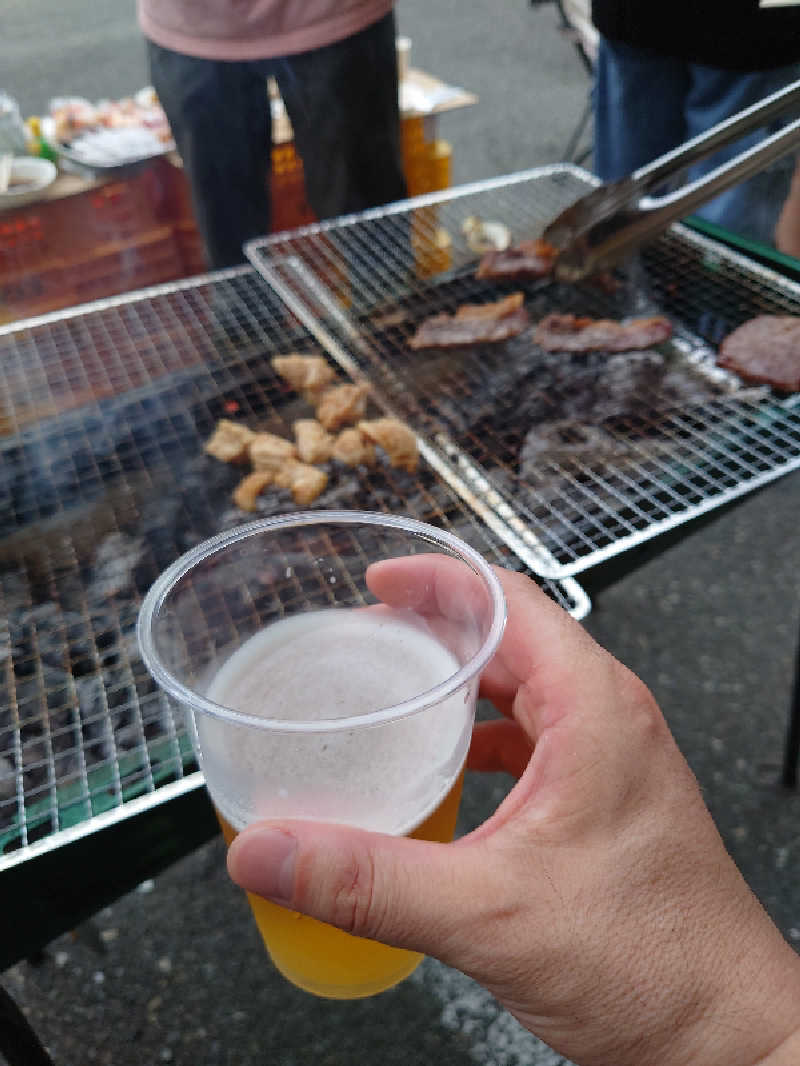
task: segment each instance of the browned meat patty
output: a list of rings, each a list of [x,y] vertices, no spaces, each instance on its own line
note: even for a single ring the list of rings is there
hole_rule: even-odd
[[[761,315],[749,320],[728,335],[722,342],[717,359],[719,365],[733,371],[748,382],[768,384],[781,391],[794,392],[800,391],[800,316]]]
[[[456,347],[470,344],[498,342],[506,340],[524,331],[528,326],[530,321],[528,313],[523,305],[523,293],[515,293],[498,302],[481,305],[465,305],[459,308],[454,315],[441,313],[423,321],[408,342],[412,349]]]
[[[544,317],[537,326],[533,336],[535,342],[548,351],[558,351],[584,353],[595,351],[610,351],[615,352],[644,349],[660,343],[669,338],[672,332],[671,324],[666,318],[659,316],[637,319],[624,323],[606,319],[595,319],[567,314],[551,314]]]
[[[558,254],[557,250],[543,240],[529,240],[502,251],[492,251],[485,254],[480,261],[475,276],[480,279],[509,280],[535,279],[545,277],[551,272],[555,258]]]

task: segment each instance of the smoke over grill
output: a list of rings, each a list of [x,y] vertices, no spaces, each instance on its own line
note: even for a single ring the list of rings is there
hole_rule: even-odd
[[[0,330],[0,382],[3,386],[7,435],[0,439],[0,775],[0,852],[10,856],[41,838],[57,844],[61,831],[149,793],[157,803],[159,788],[196,768],[182,718],[155,687],[139,658],[134,629],[142,598],[159,573],[185,551],[211,535],[251,520],[230,499],[243,471],[204,455],[203,445],[221,416],[290,437],[292,420],[309,412],[300,399],[271,371],[271,355],[314,348],[309,337],[252,270],[241,270],[28,325]],[[407,514],[452,530],[496,563],[521,569],[520,561],[425,463],[412,475],[383,462],[371,469],[329,465],[329,485],[312,507],[381,510]],[[575,584],[543,583],[553,597],[576,615],[586,610],[584,596]],[[288,491],[274,491],[258,497],[258,516],[282,513],[294,507]],[[87,395],[87,375],[100,384],[93,399]],[[107,391],[108,382],[119,383],[120,395]],[[81,359],[72,358],[80,341]]]

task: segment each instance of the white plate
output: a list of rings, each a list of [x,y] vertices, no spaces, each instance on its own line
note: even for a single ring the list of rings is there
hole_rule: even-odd
[[[48,160],[32,157],[15,157],[12,162],[11,169],[11,179],[25,182],[21,185],[9,187],[6,191],[0,194],[0,208],[17,207],[38,199],[42,191],[54,181],[57,175],[57,169],[53,163]]]
[[[42,119],[42,135],[54,147],[65,170],[75,171],[95,178],[120,177],[133,174],[156,158],[167,154],[175,149],[175,141],[161,142],[146,129],[137,127],[113,130],[102,127],[87,130],[69,143],[59,142],[55,136],[55,124],[51,116]],[[137,143],[131,144],[131,138],[136,138]]]

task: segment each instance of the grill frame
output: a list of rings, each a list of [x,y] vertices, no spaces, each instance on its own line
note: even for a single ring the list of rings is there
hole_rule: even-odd
[[[516,239],[536,237],[558,211],[599,183],[579,167],[559,165],[520,172],[249,242],[245,250],[250,261],[336,361],[377,377],[389,400],[435,447],[444,476],[456,477],[527,546],[529,563],[542,577],[561,578],[577,575],[800,467],[800,396],[777,398],[766,387],[749,387],[714,363],[715,346],[723,333],[759,311],[800,314],[800,286],[679,224],[637,258],[615,293],[605,295],[585,285],[565,287],[546,282],[478,284],[472,275],[476,257],[460,234],[459,225],[469,213],[505,222]],[[614,318],[667,312],[675,325],[674,339],[663,349],[664,391],[650,390],[656,418],[640,421],[639,436],[655,435],[663,463],[650,451],[630,447],[625,432],[634,421],[624,404],[602,428],[604,445],[626,445],[626,460],[598,462],[546,457],[551,484],[542,491],[537,481],[518,471],[525,441],[518,439],[514,455],[499,433],[490,446],[475,442],[469,407],[475,392],[506,399],[520,382],[493,387],[497,379],[483,380],[483,371],[499,349],[534,374],[542,368],[541,352],[521,337],[496,348],[473,346],[448,359],[434,352],[445,368],[439,381],[432,374],[426,396],[414,390],[423,353],[411,353],[406,343],[414,326],[427,315],[500,295],[521,288],[532,311],[565,310]],[[574,356],[562,382],[569,386],[572,371],[598,390],[607,371],[591,371]],[[437,233],[444,228],[450,239],[443,252]],[[591,422],[574,420],[571,428],[592,429]],[[756,447],[755,462],[746,457]]]
[[[242,413],[259,414],[258,402],[278,400],[279,387],[267,357],[302,346],[317,347],[253,269],[247,266],[166,284],[0,327],[0,351],[17,353],[3,361],[0,376],[7,411],[15,418],[14,433],[0,437],[0,454],[14,453],[25,474],[45,486],[49,476],[69,500],[29,499],[25,488],[3,486],[15,506],[0,543],[0,594],[27,579],[26,600],[15,612],[41,607],[34,590],[40,584],[50,589],[58,617],[53,641],[67,659],[72,656],[67,629],[89,625],[104,601],[85,609],[83,623],[75,617],[67,592],[83,595],[101,578],[112,583],[111,602],[119,593],[112,588],[123,577],[82,556],[95,534],[96,505],[111,508],[111,535],[130,536],[124,519],[140,505],[140,475],[157,491],[162,470],[178,460],[168,446],[188,443],[198,451],[214,418],[224,411],[228,394],[239,396]],[[57,708],[73,715],[70,727],[54,727],[41,648],[23,652],[24,661],[33,663],[38,695],[27,700],[35,713],[16,719],[12,740],[0,745],[0,756],[16,760],[15,802],[21,833],[17,846],[0,854],[0,872],[27,876],[30,861],[54,861],[118,830],[164,805],[190,799],[204,782],[164,696],[157,692],[140,694],[133,671],[135,651],[121,650],[131,701],[158,704],[168,731],[146,739],[142,720],[127,722],[140,730],[142,740],[130,750],[142,764],[141,791],[127,795],[125,757],[117,742],[117,727],[100,648],[92,648],[93,663],[84,676],[98,679],[102,709],[95,716],[111,753],[94,765],[86,756],[98,737],[88,734],[74,686]],[[443,529],[463,521],[491,560],[511,565],[513,540],[491,512],[483,523],[483,504],[465,487],[463,497],[425,461],[425,441],[419,478],[413,479],[420,500],[441,509]],[[118,444],[135,418],[171,424],[174,440],[156,442],[162,453],[160,463],[126,466]],[[27,821],[31,792],[25,785],[21,752],[23,732],[31,724],[42,723],[47,764],[46,783],[33,791],[48,808],[41,821]],[[65,820],[59,793],[66,783],[57,772],[52,736],[72,729],[76,736],[74,752],[80,767],[69,770],[67,785],[77,780],[84,816]],[[576,581],[539,582],[578,619],[589,613],[589,600]],[[66,538],[70,565],[53,564],[42,580],[31,578],[14,559],[36,562],[40,551],[50,566],[53,546]],[[77,374],[70,380],[56,343],[47,346],[44,339],[65,338],[72,359],[75,338],[103,337],[92,354],[84,349],[73,363]],[[365,475],[367,487],[375,487],[378,510],[392,498],[391,470]],[[128,624],[114,619],[117,632],[128,639],[144,590],[137,590],[126,608]],[[13,390],[28,368],[38,393],[26,384],[21,411],[14,409]],[[172,760],[155,767],[150,757],[152,744],[172,744]],[[161,334],[157,328],[180,304],[186,316]],[[102,382],[97,401],[86,401],[86,383],[91,377]],[[82,449],[64,457],[64,444],[83,431]],[[109,505],[103,493],[107,482],[123,490]],[[100,790],[89,779],[98,768],[109,774]],[[16,665],[8,634],[5,657],[9,670]],[[0,828],[4,850],[11,842],[9,824]],[[155,555],[151,567],[154,577],[167,562]],[[207,416],[204,431],[193,417],[201,407]],[[92,357],[104,353],[112,360],[101,367]],[[113,795],[94,802],[104,787],[112,787]],[[161,511],[168,498],[155,497],[154,508]],[[37,615],[28,624],[38,641]],[[267,411],[268,428],[274,428],[275,411]],[[288,403],[285,386],[280,387],[280,403]],[[42,538],[42,548],[34,547],[32,533]],[[236,294],[240,289],[249,294],[243,305]],[[259,363],[267,387],[252,368]],[[50,829],[36,836],[49,817]],[[40,356],[41,366],[24,364]],[[108,327],[115,324],[122,330],[117,336]],[[512,564],[525,570],[524,558]],[[181,551],[173,544],[173,559]]]

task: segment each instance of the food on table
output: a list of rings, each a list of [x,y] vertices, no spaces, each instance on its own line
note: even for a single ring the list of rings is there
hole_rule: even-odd
[[[88,132],[72,140],[68,147],[72,157],[88,166],[103,167],[114,167],[125,163],[149,158],[161,154],[164,150],[164,146],[150,130],[123,127]]]
[[[277,373],[295,390],[302,393],[308,402],[314,403],[321,392],[331,385],[336,376],[335,371],[323,356],[293,353],[288,355],[272,357],[271,364]]]
[[[319,468],[291,458],[275,472],[274,481],[277,487],[290,489],[295,504],[302,506],[307,506],[323,492],[327,485],[328,479],[328,474]]]
[[[369,385],[362,384],[345,384],[329,387],[319,397],[316,408],[317,419],[327,431],[334,431],[349,423],[357,422],[365,414]]]
[[[391,465],[413,473],[417,468],[419,456],[416,436],[408,426],[393,417],[384,417],[378,419],[359,422],[357,427],[368,440],[378,445],[386,454]]]
[[[480,279],[510,280],[538,279],[548,276],[552,270],[558,250],[541,239],[523,241],[510,248],[488,251],[481,259],[476,272],[476,277]]]
[[[75,156],[90,165],[110,165],[136,158],[144,158],[162,153],[172,145],[173,139],[166,115],[152,87],[147,87],[134,96],[115,100],[105,100],[95,104],[83,98],[62,98],[51,100],[49,108],[54,140],[68,147]]]
[[[533,335],[534,341],[546,350],[580,353],[599,351],[617,352],[644,349],[663,342],[671,336],[672,327],[668,319],[662,316],[656,316],[631,320],[627,322],[554,313],[545,316],[538,324]]]
[[[762,315],[749,320],[729,334],[722,342],[717,359],[718,365],[733,371],[746,381],[753,383],[766,384],[782,391],[800,392],[800,317],[787,315]]]
[[[331,456],[334,439],[316,419],[298,419],[293,423],[298,456],[303,462],[311,464],[326,462]]]
[[[361,465],[372,466],[376,457],[375,448],[371,442],[358,427],[348,427],[341,430],[335,439],[332,452],[332,457],[346,465],[353,467]]]
[[[247,457],[250,443],[257,435],[247,427],[226,419],[221,419],[218,423],[214,433],[204,446],[206,453],[224,462],[230,462],[241,461]]]
[[[245,477],[237,486],[233,493],[233,500],[240,509],[247,511],[256,511],[256,497],[274,481],[274,475],[272,471],[254,471]]]
[[[53,121],[54,135],[57,141],[67,143],[80,134],[97,128],[100,124],[96,107],[88,100],[76,97],[52,100],[50,104],[49,111]]]
[[[276,470],[289,461],[296,458],[298,453],[296,445],[292,442],[269,432],[262,432],[254,434],[249,444],[249,454],[253,467],[257,470]]]
[[[492,343],[506,340],[523,332],[529,325],[529,315],[523,304],[523,294],[518,291],[496,302],[479,305],[463,305],[452,315],[442,312],[423,321],[409,341],[409,346],[415,350],[430,348],[454,347],[478,343]]]

